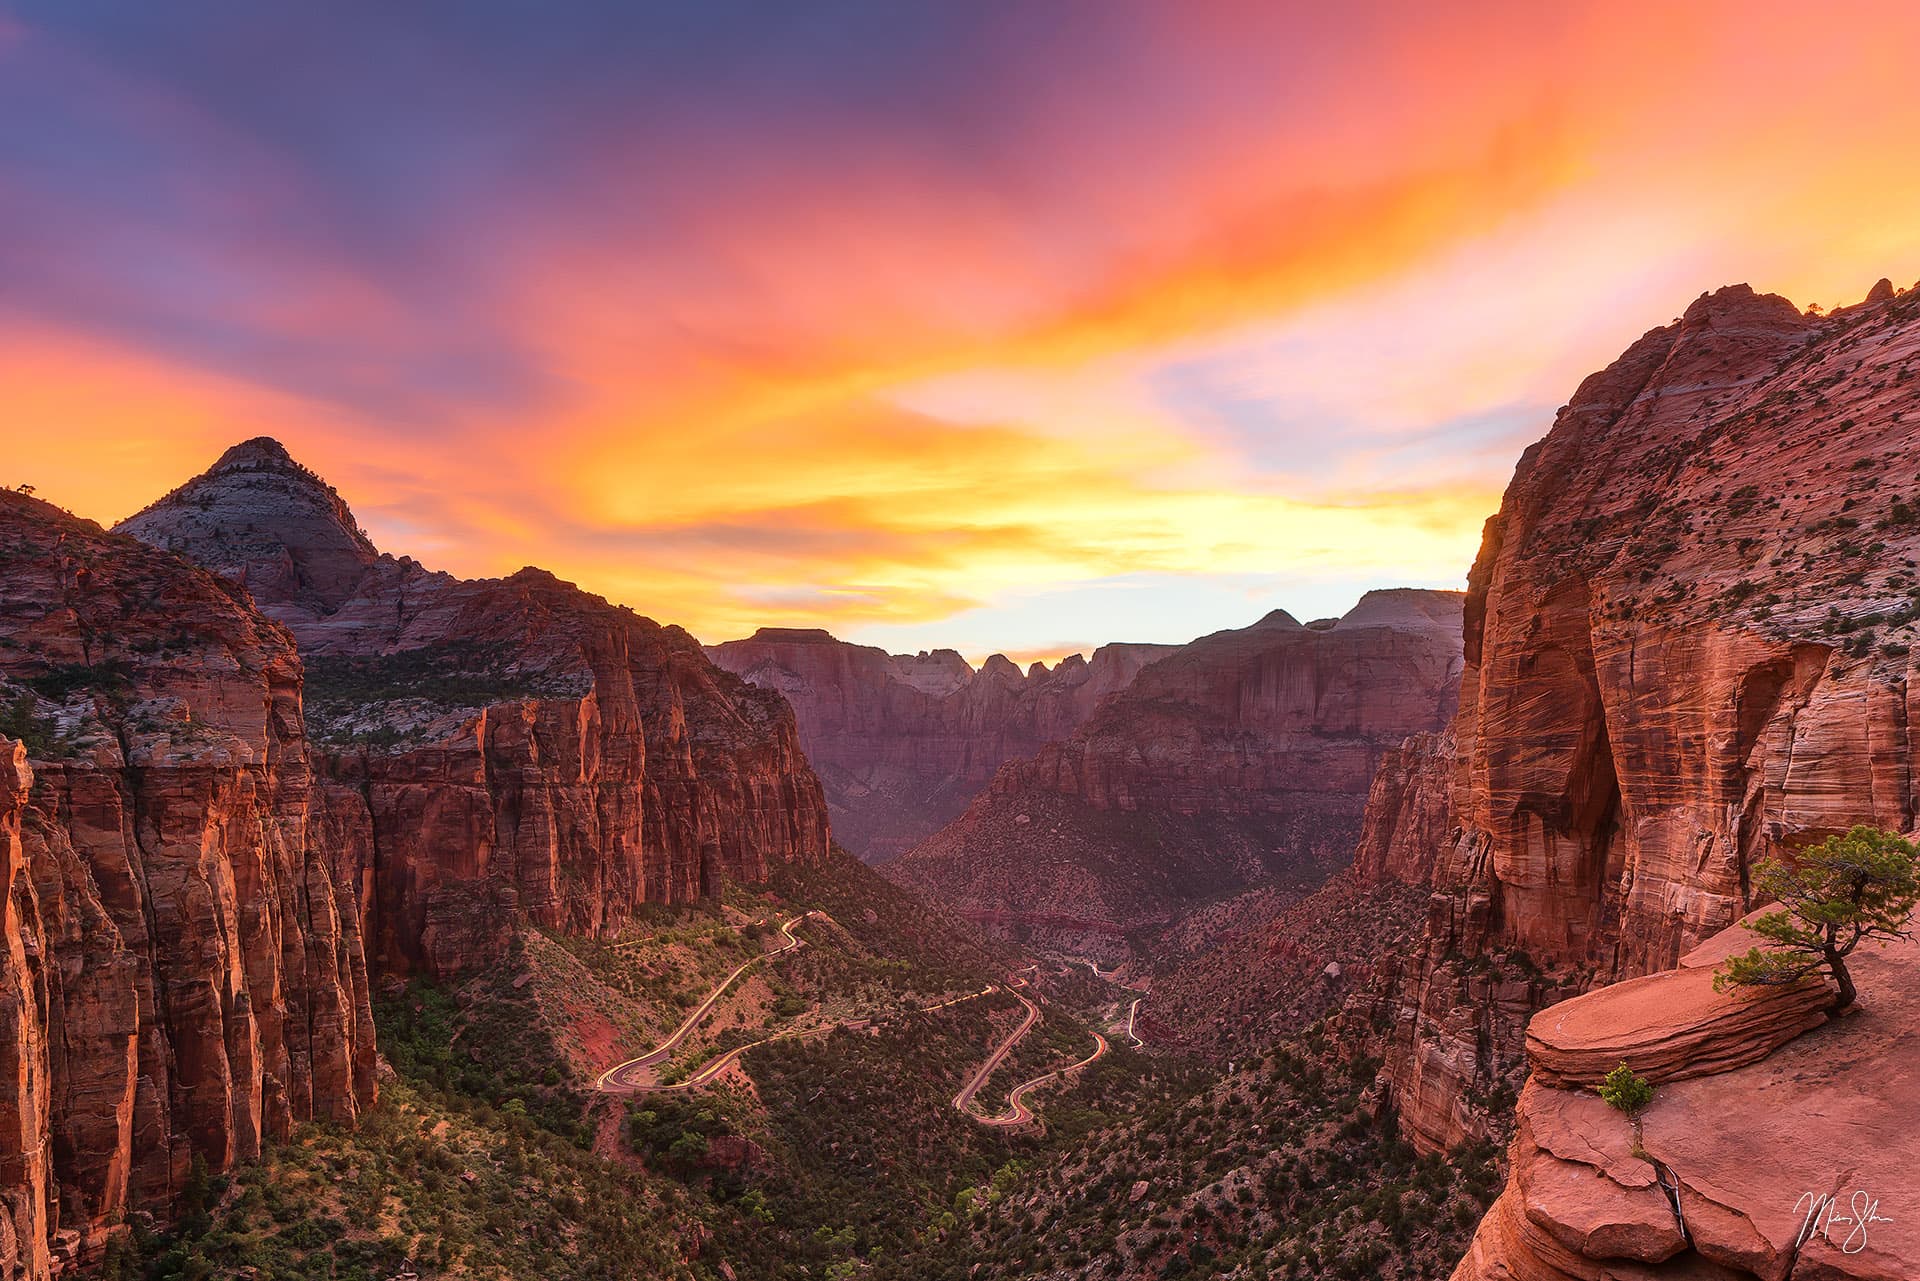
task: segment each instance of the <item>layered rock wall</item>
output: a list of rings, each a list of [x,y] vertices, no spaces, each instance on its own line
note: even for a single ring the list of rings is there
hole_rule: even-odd
[[[1822,319],[1741,286],[1700,298],[1677,323],[1650,332],[1578,391],[1545,439],[1525,452],[1472,573],[1465,619],[1465,673],[1451,750],[1382,781],[1362,844],[1362,862],[1382,874],[1431,879],[1435,892],[1425,939],[1400,993],[1386,1076],[1411,1136],[1432,1148],[1489,1130],[1484,1100],[1517,1076],[1524,1020],[1543,1003],[1593,985],[1660,970],[1751,907],[1750,872],[1761,858],[1862,822],[1905,831],[1914,826],[1913,621],[1920,612],[1920,460],[1911,377],[1920,355],[1920,296],[1877,291],[1876,302]],[[1404,803],[1446,788],[1448,817]]]
[[[1172,645],[1110,644],[1097,649],[1090,660],[1075,653],[1049,669],[1036,662],[1025,673],[997,654],[976,673],[957,653],[947,650],[908,656],[841,642],[823,631],[766,628],[749,638],[707,648],[713,662],[763,688],[780,692],[795,709],[804,749],[825,786],[837,837],[852,851],[870,862],[884,862],[918,843],[961,812],[1004,763],[1071,734],[1106,696],[1125,687],[1144,666],[1175,651]]]
[[[1278,610],[1250,628],[1207,636],[1144,668],[1124,690],[1103,702],[1076,733],[1004,768],[964,815],[889,869],[889,873],[968,911],[1080,917],[1126,926],[1162,919],[1181,904],[1239,889],[1277,875],[1313,880],[1350,857],[1370,784],[1380,763],[1408,734],[1441,730],[1453,713],[1460,670],[1460,593],[1421,591],[1375,592],[1333,627],[1308,629]]]
[[[95,1250],[132,1212],[170,1206],[196,1156],[222,1171],[304,1119],[350,1122],[375,1099],[374,1045],[354,870],[312,836],[314,784],[302,725],[299,660],[287,631],[257,614],[241,592],[185,563],[19,495],[0,495],[0,704],[9,738],[0,739],[0,863],[6,874],[6,948],[0,955],[0,1058],[7,1080],[0,1129],[0,1272],[34,1279]]]

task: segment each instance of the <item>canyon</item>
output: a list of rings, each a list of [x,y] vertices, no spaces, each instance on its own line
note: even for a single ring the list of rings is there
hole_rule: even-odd
[[[1051,669],[1036,661],[1024,671],[1003,655],[993,655],[976,670],[952,649],[901,655],[837,640],[824,630],[763,628],[749,638],[707,647],[712,662],[762,688],[780,692],[794,709],[806,757],[823,784],[836,840],[867,862],[882,863],[910,849],[958,815],[1008,759],[1030,755],[1077,729],[1106,695],[1125,687],[1143,666],[1176,650],[1173,645],[1115,643],[1099,646],[1090,658],[1070,654]]]
[[[1145,667],[1071,734],[1003,767],[961,816],[884,870],[888,876],[978,919],[1070,934],[1109,935],[1168,920],[1179,910],[1280,877],[1315,883],[1350,857],[1376,767],[1407,735],[1441,730],[1453,714],[1461,666],[1461,593],[1392,588],[1368,593],[1345,617],[1306,626],[1277,609],[1252,626],[1204,637]]]

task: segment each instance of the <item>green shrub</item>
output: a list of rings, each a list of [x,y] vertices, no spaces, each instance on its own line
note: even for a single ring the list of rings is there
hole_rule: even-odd
[[[1638,1114],[1653,1100],[1653,1087],[1646,1079],[1635,1074],[1627,1063],[1623,1062],[1609,1073],[1598,1089],[1600,1096],[1613,1108],[1630,1116]]]

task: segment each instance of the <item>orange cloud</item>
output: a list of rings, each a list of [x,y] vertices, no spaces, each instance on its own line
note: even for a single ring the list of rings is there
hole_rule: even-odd
[[[1114,14],[1083,52],[1013,91],[984,84],[977,115],[1009,114],[1006,128],[907,129],[883,109],[715,124],[580,111],[538,142],[554,169],[494,174],[417,242],[382,201],[366,226],[327,220],[338,192],[187,93],[123,95],[236,171],[202,207],[222,233],[152,288],[163,325],[104,324],[90,308],[14,310],[0,326],[0,415],[9,429],[4,474],[107,521],[139,507],[241,437],[269,430],[341,487],[383,544],[468,575],[537,563],[711,638],[776,623],[939,631],[942,621],[1063,584],[1088,592],[1127,575],[1274,576],[1349,584],[1457,580],[1526,433],[1543,431],[1575,380],[1704,289],[1738,278],[1828,304],[1860,295],[1881,272],[1920,272],[1920,176],[1904,160],[1920,111],[1908,82],[1920,15],[1894,5],[1846,23],[1800,5],[1387,6],[1343,21],[1266,6],[1185,6]],[[1049,655],[1076,620],[1008,618],[1015,648]],[[260,351],[186,342],[203,313],[260,340]],[[102,201],[79,210],[87,241],[112,241],[125,207]],[[1143,628],[1204,631],[1242,618],[1164,619],[1143,607]],[[455,283],[410,280],[408,249]]]

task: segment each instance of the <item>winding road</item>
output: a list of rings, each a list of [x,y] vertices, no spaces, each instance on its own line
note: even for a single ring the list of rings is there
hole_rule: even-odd
[[[1133,1041],[1136,1048],[1144,1048],[1145,1042],[1138,1034],[1136,1030],[1136,1024],[1138,1009],[1145,997],[1143,996],[1137,998],[1131,1003],[1126,1027],[1126,1035]]]
[[[952,1101],[955,1109],[984,1125],[1009,1128],[1033,1122],[1033,1114],[1023,1101],[1026,1095],[1044,1084],[1088,1066],[1108,1052],[1109,1044],[1104,1036],[1094,1031],[1096,1047],[1092,1054],[1077,1062],[1019,1084],[1008,1095],[1008,1110],[993,1116],[984,1116],[972,1110],[973,1100],[992,1074],[1037,1022],[1040,1017],[1040,1008],[1018,991],[1012,992],[1028,1011],[1022,1022],[996,1049]],[[1009,989],[1026,986],[1027,980],[1019,979]]]
[[[971,1111],[971,1103],[988,1078],[1038,1021],[1040,1016],[1039,1007],[1016,990],[1013,994],[1025,1007],[1026,1013],[1020,1025],[1002,1042],[956,1095],[952,1102],[956,1110],[989,1124],[999,1124],[998,1120],[981,1117]]]
[[[648,1053],[611,1066],[596,1079],[595,1088],[605,1094],[630,1094],[691,1090],[704,1087],[732,1068],[746,1052],[775,1041],[820,1036],[838,1030],[870,1027],[876,1020],[864,1017],[807,1029],[789,1029],[731,1049],[706,1062],[678,1083],[658,1083],[654,1069],[671,1057],[741,975],[758,962],[789,953],[806,944],[792,933],[793,928],[817,913],[810,912],[783,922],[779,928],[786,941],[782,947],[748,959],[731,971],[663,1042]],[[994,1072],[1041,1018],[1040,1008],[1017,989],[1028,985],[1028,979],[1020,976],[1006,987],[1027,1010],[1022,1022],[994,1051],[953,1099],[955,1109],[987,1126],[1008,1127],[1029,1124],[1035,1118],[1023,1100],[1030,1092],[1055,1079],[1088,1066],[1108,1052],[1109,1044],[1104,1036],[1093,1032],[1097,1047],[1087,1058],[1017,1085],[1008,1095],[1008,1110],[995,1116],[983,1116],[972,1110],[973,1100]],[[926,1013],[981,998],[1001,989],[999,984],[989,984],[978,991],[917,1008],[917,1012]]]
[[[783,922],[779,928],[786,941],[783,947],[751,957],[729,973],[667,1039],[649,1053],[620,1063],[604,1071],[596,1081],[596,1088],[602,1092],[629,1093],[657,1087],[654,1082],[642,1077],[673,1054],[692,1030],[708,1015],[724,993],[747,969],[764,960],[785,955],[805,944],[792,933],[793,928],[810,918],[815,913],[809,912]],[[741,1047],[728,1057],[735,1057],[747,1047]],[[710,1064],[700,1070],[705,1074]]]

